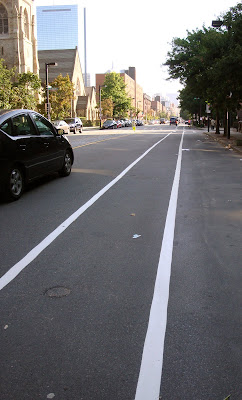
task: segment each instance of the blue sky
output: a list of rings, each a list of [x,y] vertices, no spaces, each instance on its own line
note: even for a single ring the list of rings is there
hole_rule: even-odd
[[[197,28],[202,28],[203,24],[207,27],[211,25],[211,21],[231,7],[236,5],[240,1],[226,0],[205,0],[201,1],[181,0],[166,1],[154,0],[143,4],[140,0],[124,0],[120,1],[112,0],[35,0],[35,5],[57,5],[78,4],[80,21],[79,28],[79,51],[84,72],[84,55],[83,46],[84,40],[83,17],[83,8],[86,7],[87,32],[87,69],[91,76],[91,84],[95,86],[95,73],[103,73],[112,68],[118,72],[122,69],[126,69],[130,66],[136,66],[137,81],[150,96],[156,93],[164,94],[177,92],[181,87],[178,81],[170,82],[165,80],[168,76],[165,68],[160,65],[165,62],[167,53],[171,48],[170,44],[173,37],[185,37],[187,30],[191,31]]]

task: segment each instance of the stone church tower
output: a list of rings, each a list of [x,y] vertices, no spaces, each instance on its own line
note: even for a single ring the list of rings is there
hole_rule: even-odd
[[[16,73],[32,72],[39,75],[39,66],[37,52],[37,42],[35,36],[35,27],[34,2],[33,0],[0,0],[0,58],[5,59],[5,64],[9,68],[16,66]]]

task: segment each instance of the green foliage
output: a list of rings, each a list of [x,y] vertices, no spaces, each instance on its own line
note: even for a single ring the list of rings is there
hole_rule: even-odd
[[[5,67],[4,64],[4,60],[0,58],[0,108],[3,109],[8,109],[12,108],[11,105],[12,86],[12,82],[14,78],[15,74],[15,68],[10,69],[10,70]]]
[[[187,37],[183,39],[178,38],[174,38],[172,44],[172,50],[168,52],[166,64],[169,69],[170,79],[178,79],[186,86],[180,93],[181,107],[192,113],[196,113],[195,109],[194,97],[198,97],[204,101],[208,101],[214,109],[225,109],[234,110],[239,107],[239,103],[242,97],[242,6],[240,2],[237,6],[233,7],[225,14],[221,17],[224,26],[219,29],[209,28],[204,28],[187,33]]]
[[[106,118],[111,118],[113,115],[113,103],[111,98],[106,98],[101,100],[102,114],[103,117]]]
[[[4,109],[23,108],[36,109],[39,98],[39,93],[41,86],[40,80],[37,75],[30,72],[19,74],[16,75],[16,68],[8,69],[4,66],[4,60],[0,58],[0,108]]]
[[[12,108],[19,108],[36,109],[39,101],[39,97],[41,85],[41,81],[37,75],[30,72],[18,74],[16,80],[13,85],[13,89],[11,97],[11,102]]]
[[[113,117],[126,116],[131,106],[131,100],[128,96],[126,92],[126,86],[123,77],[121,77],[119,73],[111,72],[106,75],[104,83],[105,87],[102,88],[102,100],[109,99],[111,100],[113,109],[112,115]]]
[[[70,79],[68,73],[64,78],[61,73],[54,81],[49,84],[52,86],[52,90],[50,90],[49,95],[49,99],[51,106],[51,120],[59,119],[63,119],[66,117],[71,116],[72,102],[74,98],[74,88],[73,84]]]
[[[180,113],[180,117],[184,119],[184,120],[188,120],[191,119],[192,115],[191,114],[188,110],[184,109],[181,109]]]
[[[160,111],[159,118],[167,118],[167,113],[163,111],[161,113]]]

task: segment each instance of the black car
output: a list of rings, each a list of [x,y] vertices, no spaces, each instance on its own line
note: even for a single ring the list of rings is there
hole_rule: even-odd
[[[114,120],[107,120],[103,123],[102,128],[103,129],[116,129],[117,127],[117,122]]]
[[[40,114],[31,110],[18,109],[20,110],[0,110],[0,191],[5,193],[9,199],[18,200],[23,192],[25,184],[44,175],[54,172],[58,172],[62,176],[69,176],[74,159],[73,150],[67,138],[63,135],[64,131],[62,129],[58,130],[44,117]]]
[[[70,131],[74,133],[75,134],[79,132],[80,133],[82,133],[83,128],[83,124],[81,119],[76,117],[72,117],[74,118],[65,118],[65,120],[69,126],[70,127]]]

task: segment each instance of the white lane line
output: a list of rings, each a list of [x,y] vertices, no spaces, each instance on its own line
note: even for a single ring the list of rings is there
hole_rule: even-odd
[[[180,177],[182,154],[182,146],[184,134],[184,129],[182,135],[180,144],[176,168],[169,204],[160,254],[154,291],[149,320],[144,346],[139,376],[136,392],[135,400],[158,400],[159,398],[163,360],[164,344],[167,320],[167,310],[169,295],[169,289],[172,257],[176,212]]]
[[[167,135],[156,143],[151,147],[131,164],[124,170],[114,179],[107,185],[96,194],[87,202],[82,206],[61,224],[44,239],[35,247],[23,258],[7,271],[0,279],[0,290],[4,288],[8,284],[28,265],[46,248],[82,214],[91,206],[103,195],[114,185],[133,167],[149,153],[153,149],[171,134],[167,134]]]

